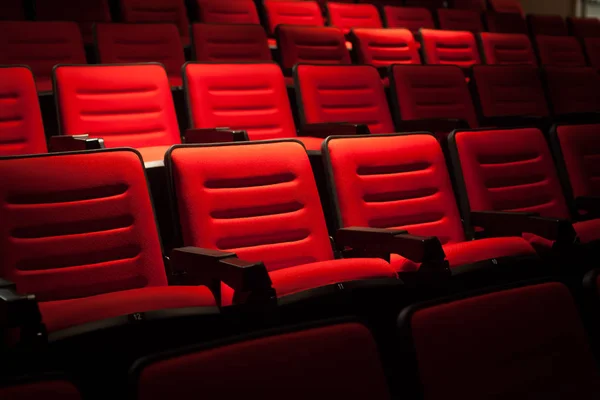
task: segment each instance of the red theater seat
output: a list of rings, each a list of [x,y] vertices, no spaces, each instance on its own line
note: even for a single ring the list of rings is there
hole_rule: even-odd
[[[543,133],[538,128],[517,128],[513,129],[495,129],[475,131],[456,131],[450,138],[452,151],[455,155],[457,174],[463,177],[464,185],[465,203],[470,210],[493,211],[532,212],[544,217],[570,220],[571,216],[547,141]],[[592,219],[587,221],[573,222],[573,226],[582,243],[590,243],[600,239],[600,219]],[[552,241],[544,240],[539,241],[533,236],[532,241],[541,251],[552,245]],[[462,210],[468,216],[469,210]]]
[[[508,13],[486,12],[484,15],[485,24],[489,32],[498,33],[522,34],[529,35],[528,28],[526,21],[520,13]]]
[[[57,67],[54,73],[57,106],[61,133],[65,135],[88,134],[92,137],[99,137],[104,139],[106,147],[133,147],[139,149],[147,162],[162,158],[168,147],[181,141],[168,78],[164,67],[158,64],[70,66],[66,65]]]
[[[590,18],[571,17],[567,17],[567,24],[569,28],[570,33],[574,36],[581,38],[596,37],[600,37],[600,19],[594,17]]]
[[[30,67],[34,75],[38,92],[49,92],[53,90],[51,77],[53,67],[57,64],[86,64],[86,58],[82,39],[77,24],[72,22],[51,22],[8,21],[0,23],[0,65],[15,64],[24,64]]]
[[[25,20],[25,15],[23,6],[23,2],[20,0],[5,0],[0,3],[0,20],[14,21]]]
[[[394,65],[392,69],[391,82],[392,98],[395,103],[398,114],[399,120],[422,120],[445,119],[458,119],[464,121],[472,128],[477,128],[479,124],[468,87],[465,81],[463,72],[455,66],[448,65],[416,66],[410,66]]]
[[[540,399],[549,396],[563,399],[575,397],[592,398],[600,396],[600,376],[577,305],[567,287],[557,281],[526,286],[499,289],[411,306],[400,313],[400,337],[408,338],[406,345],[414,349],[413,362],[418,362],[418,378],[404,377],[399,384],[406,388],[413,387],[429,400],[454,399],[483,399],[488,398]],[[471,377],[468,386],[460,382],[463,376]]]
[[[464,231],[441,146],[431,134],[404,134],[400,135],[376,135],[349,137],[330,137],[324,144],[324,152],[329,174],[329,186],[333,189],[339,213],[338,222],[340,228],[354,226],[406,230],[411,234],[421,236],[436,236],[442,244],[451,268],[497,258],[528,256],[535,257],[535,251],[525,240],[519,237],[490,238],[473,241],[467,239]],[[399,272],[417,271],[419,265],[399,255],[392,255],[391,264]]]
[[[266,267],[278,297],[347,281],[380,278],[396,279],[396,273],[385,260],[372,258],[350,259],[335,259],[332,249],[310,163],[306,150],[299,142],[290,140],[239,144],[176,147],[167,154],[166,161],[171,171],[172,187],[175,193],[184,244],[206,248],[234,252],[242,259],[254,262],[262,261]]]
[[[564,18],[559,15],[528,15],[527,20],[530,32],[532,36],[544,35],[553,36],[568,36],[569,34]]]
[[[297,328],[282,328],[245,337],[236,337],[224,343],[208,347],[191,348],[175,353],[155,355],[136,363],[135,384],[138,400],[155,400],[173,397],[188,399],[201,391],[207,398],[241,398],[246,396],[257,399],[274,400],[282,393],[294,388],[293,398],[306,399],[313,397],[315,393],[329,398],[340,397],[350,399],[367,398],[375,400],[386,400],[390,397],[376,342],[368,328],[356,322],[342,322],[330,321],[320,325]],[[231,379],[241,384],[223,385],[223,379]],[[297,376],[304,376],[304,382],[298,386]]]
[[[394,126],[387,102],[384,88],[377,69],[371,66],[328,66],[306,65],[297,65],[294,71],[294,78],[297,83],[296,92],[302,123],[306,124],[336,122],[347,122],[357,124],[366,124],[372,133],[390,133],[395,132]]]
[[[470,32],[460,31],[443,31],[437,30],[421,29],[421,42],[424,58],[424,62],[428,64],[448,64],[455,65],[466,68],[481,62],[474,35]]]
[[[491,10],[497,13],[514,13],[524,15],[523,10],[519,0],[488,0]]]
[[[435,29],[436,27],[431,13],[427,8],[413,7],[406,7],[384,6],[384,12],[387,28],[403,28],[411,30],[413,33],[417,33],[421,28],[428,29]]]
[[[503,65],[526,64],[536,66],[537,62],[535,54],[530,40],[528,36],[520,34],[510,34],[488,33],[483,32],[479,35],[482,57],[486,64],[495,65],[499,64]]]
[[[583,38],[583,42],[588,61],[589,61],[589,65],[597,69],[600,69],[600,38],[592,37],[587,38]]]
[[[578,67],[552,67],[548,66],[544,68],[544,73],[549,101],[554,115],[557,116],[563,116],[571,114],[592,113],[600,112],[600,75],[594,68]]]
[[[377,8],[371,4],[351,4],[328,2],[327,5],[327,11],[330,25],[342,29],[344,34],[348,34],[352,28],[383,28],[383,26]]]
[[[439,28],[443,30],[456,31],[467,31],[475,33],[484,31],[482,22],[480,12],[473,10],[447,9],[438,9],[437,13],[439,24]]]
[[[319,26],[324,26],[325,22],[319,4],[315,1],[289,1],[267,0],[263,3],[268,23],[268,31],[270,35],[273,35],[277,26],[280,25]]]
[[[185,61],[185,57],[179,33],[176,26],[172,24],[96,24],[95,31],[96,43],[100,63],[106,64],[159,62],[165,66],[171,86],[182,86],[181,68]]]
[[[30,69],[24,66],[0,67],[0,156],[45,153],[47,149],[39,103],[34,79]]]
[[[0,188],[2,229],[0,227],[0,251],[2,262],[2,277],[15,283],[19,293],[36,294],[44,323],[51,332],[86,323],[133,313],[169,308],[215,306],[215,301],[210,290],[204,286],[176,287],[168,286],[152,205],[148,191],[144,169],[139,154],[127,149],[89,152],[79,152],[17,158],[0,159],[0,171],[5,183]]]
[[[195,0],[197,5],[198,13],[197,18],[199,22],[217,24],[260,24],[259,16],[254,3],[252,0],[230,0],[226,1],[218,0]]]
[[[581,45],[575,37],[563,36],[548,36],[540,35],[535,38],[538,56],[541,65],[547,65],[567,67],[581,67],[586,66],[586,62]]]
[[[547,117],[549,113],[540,76],[537,67],[525,65],[494,65],[492,66],[473,66],[473,79],[474,91],[477,97],[476,103],[479,107],[480,118],[493,119],[520,116]]]
[[[192,35],[194,59],[198,61],[213,62],[234,62],[267,61],[271,61],[271,54],[268,45],[266,33],[260,25],[250,25],[238,24],[234,25],[220,24],[193,24],[192,29]]]
[[[353,45],[353,49],[356,55],[358,63],[372,65],[378,68],[382,69],[394,64],[421,64],[418,47],[410,30],[406,29],[362,29],[353,29],[351,36]]]
[[[179,31],[183,45],[188,46],[190,42],[189,22],[188,20],[187,11],[184,0],[119,0],[122,21],[128,23],[171,23],[176,25]]]
[[[94,23],[102,23],[111,22],[111,16],[107,0],[88,0],[84,2],[77,0],[34,0],[35,8],[36,20],[43,21],[73,21],[78,23],[83,39],[86,44],[90,44],[94,42],[93,29]]]
[[[184,69],[185,87],[191,124],[192,128],[207,128],[226,127],[246,130],[250,140],[259,140],[289,138],[296,138],[304,143],[308,150],[320,150],[322,139],[314,137],[297,137],[296,130],[281,69],[275,63],[239,64],[215,64],[187,63]]]

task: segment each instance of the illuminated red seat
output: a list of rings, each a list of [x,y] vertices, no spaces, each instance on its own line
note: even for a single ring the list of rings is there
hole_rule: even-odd
[[[329,25],[342,29],[344,34],[348,34],[352,28],[382,28],[383,26],[377,8],[371,4],[352,4],[328,2],[327,5],[327,10],[329,18]]]
[[[448,31],[421,29],[421,45],[423,50],[424,62],[428,64],[448,64],[455,65],[466,68],[476,64],[480,64],[480,57],[474,35],[470,32],[462,31]]]

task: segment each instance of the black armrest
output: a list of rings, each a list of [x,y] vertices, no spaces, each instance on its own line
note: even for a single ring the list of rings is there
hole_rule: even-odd
[[[488,236],[520,236],[524,233],[531,233],[550,240],[554,240],[563,243],[573,243],[577,236],[571,222],[567,220],[540,217],[534,213],[503,212],[493,211],[471,211],[471,225],[483,228]]]
[[[575,203],[578,210],[582,210],[594,215],[600,215],[600,197],[586,196],[581,196],[576,198],[575,199]]]
[[[486,117],[482,118],[482,126],[487,127],[508,127],[529,126],[533,126],[542,128],[549,125],[549,119],[545,117],[535,116],[501,116],[499,117]]]
[[[76,151],[100,149],[106,148],[105,147],[103,138],[90,138],[86,133],[81,135],[62,135],[50,137],[49,147],[51,152],[59,152]]]
[[[16,291],[16,285],[14,282],[10,281],[0,278],[0,289],[10,289],[14,291]]]
[[[175,248],[171,253],[170,262],[172,277],[171,284],[180,285],[206,285],[213,288],[215,284],[222,282],[232,288],[238,297],[244,295],[257,297],[262,294],[268,298],[274,297],[274,291],[271,287],[272,283],[264,264],[260,262],[248,262],[238,259],[235,253],[193,247]]]
[[[396,230],[369,228],[353,227],[339,229],[336,235],[336,244],[354,249],[366,250],[370,252],[381,252],[398,254],[415,262],[423,263],[434,262],[443,262],[445,258],[445,254],[441,245],[437,237],[423,237],[411,235],[403,230]]]
[[[9,328],[17,327],[36,326],[41,325],[42,320],[36,299],[34,295],[21,295],[11,288],[4,287],[0,289],[0,327]]]
[[[371,133],[367,125],[361,124],[355,124],[343,122],[338,122],[336,123],[319,123],[303,125],[298,131],[298,136],[309,136],[323,138],[334,135],[367,135]]]
[[[470,129],[469,125],[465,120],[455,119],[421,119],[417,120],[404,120],[398,122],[398,129],[402,132],[412,132],[425,131],[435,133],[449,133],[457,129]]]
[[[203,143],[225,143],[230,142],[249,141],[248,136],[246,131],[242,130],[232,130],[228,128],[210,128],[208,129],[188,129],[185,134],[185,143],[194,143],[198,144]]]

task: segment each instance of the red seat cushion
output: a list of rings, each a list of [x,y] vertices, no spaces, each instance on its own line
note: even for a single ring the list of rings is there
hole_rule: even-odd
[[[152,287],[108,293],[84,298],[56,301],[43,302],[39,305],[46,328],[52,332],[78,325],[134,313],[176,308],[217,306],[211,291],[205,286],[165,286],[163,287]]]

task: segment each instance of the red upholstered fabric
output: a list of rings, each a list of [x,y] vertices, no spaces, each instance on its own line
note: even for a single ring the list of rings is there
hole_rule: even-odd
[[[461,119],[467,122],[472,129],[478,127],[478,121],[469,90],[465,82],[464,75],[460,68],[449,65],[437,65],[425,67],[417,66],[401,66],[397,65],[393,67],[393,84],[392,89],[398,105],[401,119],[406,120],[431,119],[440,118]]]
[[[411,30],[413,33],[417,33],[421,28],[430,29],[435,29],[435,24],[431,13],[428,9],[420,7],[406,7],[384,6],[384,13],[386,21],[386,27],[391,28],[403,28]]]
[[[568,290],[564,285],[556,283],[546,283],[487,294],[423,308],[416,311],[410,319],[410,324],[424,398],[431,399],[461,398],[466,400],[487,398],[504,399],[518,398],[523,399],[597,397],[600,393],[599,373],[575,304]],[[465,376],[470,377],[467,385],[464,381]]]
[[[439,28],[443,30],[460,31],[469,31],[475,33],[483,31],[483,26],[480,14],[480,12],[475,10],[447,9],[444,8],[437,10],[437,14],[439,23]]]
[[[393,64],[421,64],[418,47],[411,32],[407,29],[352,29],[352,37],[353,49],[360,64],[369,64],[378,67],[386,67]]]
[[[574,197],[585,196],[600,196],[600,124],[589,124],[587,125],[562,125],[557,127],[556,134],[559,141],[563,160],[565,164]]]
[[[523,10],[519,0],[488,0],[491,8],[494,12],[501,13],[515,13],[523,15]]]
[[[182,399],[193,398],[200,392],[208,398],[239,398],[248,397],[270,400],[281,399],[281,393],[287,393],[286,399],[305,399],[314,397],[315,393],[328,398],[367,399],[381,400],[390,398],[375,341],[366,327],[355,322],[334,325],[258,338],[192,353],[181,355],[152,363],[141,371],[137,387],[139,400],[150,400],[174,397]],[[225,376],[237,384],[222,385]],[[298,381],[299,376],[303,377],[300,385]],[[167,386],[164,382],[173,383]]]
[[[274,33],[277,26],[282,24],[287,25],[314,26],[324,26],[325,22],[319,4],[315,1],[289,1],[267,0],[263,2],[268,25],[268,29],[270,34]]]
[[[594,241],[600,240],[600,219],[592,219],[592,220],[577,222],[573,224],[579,238],[582,243],[588,243]]]
[[[5,0],[0,3],[0,20],[15,21],[26,19],[25,18],[22,0]]]
[[[136,313],[178,308],[216,306],[215,300],[210,290],[204,286],[164,286],[160,287],[149,287],[96,295],[79,299],[52,301],[42,302],[40,306],[46,328],[50,331],[56,331],[70,327],[101,320]]]
[[[0,387],[0,397],[4,400],[29,400],[50,399],[73,400],[81,400],[81,395],[76,387],[70,382],[58,380],[47,381],[43,381],[23,383],[10,386],[6,386]]]
[[[280,53],[280,59],[282,68],[290,69],[295,65],[299,63],[324,64],[351,64],[350,55],[346,46],[345,38],[343,33],[340,29],[332,27],[307,27],[288,25],[280,25],[277,30],[277,40]]]
[[[218,24],[260,24],[259,16],[254,3],[252,0],[230,0],[226,1],[218,0],[196,0],[198,11],[197,17],[200,22]]]
[[[600,19],[593,17],[588,18],[576,17],[567,17],[567,22],[569,29],[570,33],[574,36],[582,38],[595,37],[600,37]]]
[[[506,13],[488,12],[484,14],[484,19],[489,32],[502,33],[523,34],[528,35],[528,27],[526,22],[522,15],[518,13]]]
[[[586,62],[581,45],[575,37],[565,36],[552,36],[540,35],[535,38],[539,58],[542,65],[548,65],[566,67],[581,67],[586,66]]]
[[[88,0],[84,2],[77,0],[35,0],[36,16],[36,20],[43,21],[73,21],[78,23],[82,35],[85,43],[91,44],[94,40],[93,31],[93,24],[100,23],[111,22],[111,16],[107,0]]]
[[[92,137],[103,137],[107,147],[119,147],[123,146],[139,148],[145,147],[164,146],[180,143],[179,131],[167,74],[163,67],[157,64],[142,64],[138,65],[61,66],[55,70],[59,118],[63,134],[71,135],[87,133]]]
[[[486,10],[487,6],[485,0],[452,0],[451,3],[453,8],[458,9],[466,9],[478,11],[480,12]]]
[[[83,43],[77,24],[73,22],[54,22],[6,21],[0,23],[0,64],[24,64],[30,67],[35,77],[38,91],[43,92],[52,91],[51,75],[53,66],[60,63],[71,64],[85,64],[86,60]]]
[[[197,61],[216,62],[271,61],[271,54],[268,45],[266,33],[262,27],[256,24],[252,25],[236,24],[237,25],[215,24],[194,24],[192,27],[194,57]]]
[[[514,64],[527,64],[536,66],[537,62],[529,36],[522,34],[481,33],[479,36],[481,44],[482,56],[486,64],[494,65],[495,64],[509,65]]]
[[[446,64],[457,65],[463,67],[469,67],[475,64],[480,64],[481,62],[475,39],[471,32],[461,31],[448,31],[421,29],[421,41],[423,50],[424,60],[428,64]]]
[[[41,113],[34,79],[31,72],[27,67],[0,67],[0,156],[19,155],[24,154],[43,153],[47,152]]]
[[[294,73],[298,84],[296,92],[301,109],[302,118],[304,123],[338,122],[346,122],[364,124],[369,126],[371,133],[391,133],[395,131],[385,95],[384,88],[377,70],[371,66],[328,66],[298,65]]]
[[[172,86],[182,86],[181,67],[185,62],[185,57],[178,30],[174,24],[96,24],[96,40],[99,62],[104,64],[119,63],[159,62],[164,65],[170,82]]]
[[[551,67],[549,66],[544,68],[548,97],[555,115],[562,115],[571,113],[600,112],[600,75],[594,68],[564,67]]]
[[[473,76],[483,116],[488,117],[515,116],[548,116],[549,112],[538,70],[535,66],[519,65],[473,66]]]
[[[535,128],[522,128],[520,129],[502,129],[482,131],[463,131],[456,134],[455,139],[470,205],[472,210],[491,210],[536,212],[543,216],[569,219],[569,214],[555,168],[552,156],[542,132]]]
[[[330,25],[340,28],[345,34],[349,33],[352,28],[381,28],[383,27],[377,8],[371,4],[351,4],[328,2],[327,5],[327,11]]]
[[[533,36],[541,35],[560,36],[568,36],[569,34],[564,18],[559,15],[528,15],[527,19],[530,31]]]
[[[600,70],[600,37],[596,38],[597,37],[583,38],[583,42],[589,63],[593,67]]]
[[[183,0],[119,0],[121,16],[123,22],[132,23],[171,23],[176,25],[180,33],[182,45],[187,46],[190,42],[189,23],[185,4]]]
[[[259,140],[296,137],[296,130],[281,69],[274,63],[244,64],[194,64],[186,64],[184,72],[192,126],[196,128],[205,128],[226,127],[246,130],[250,140]],[[319,138],[317,149],[320,144]]]

